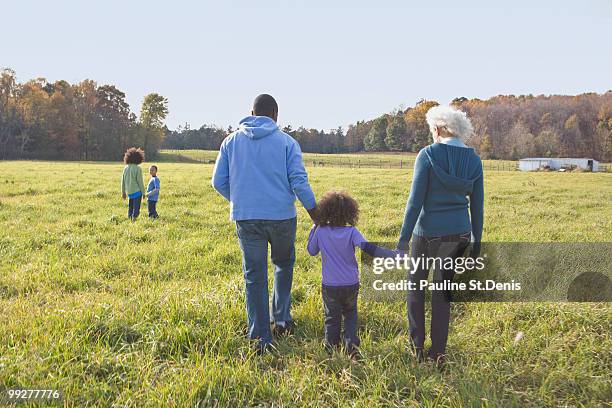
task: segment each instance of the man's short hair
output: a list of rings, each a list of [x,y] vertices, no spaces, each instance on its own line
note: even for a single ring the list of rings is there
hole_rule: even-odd
[[[266,116],[272,118],[274,118],[278,112],[278,106],[276,101],[271,95],[267,94],[261,94],[255,98],[253,105],[253,114],[256,116]]]

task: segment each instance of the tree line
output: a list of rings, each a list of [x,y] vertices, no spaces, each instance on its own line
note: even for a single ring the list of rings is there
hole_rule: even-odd
[[[475,131],[468,144],[476,149],[483,158],[514,160],[524,157],[589,157],[604,161],[612,161],[612,90],[602,94],[590,93],[574,96],[544,95],[498,96],[484,100],[461,97],[453,100],[451,104],[467,113],[473,123]],[[377,152],[385,151],[416,152],[431,143],[431,135],[425,119],[426,112],[438,102],[423,100],[406,109],[398,109],[371,120],[358,121],[348,126],[346,131],[339,127],[330,131],[287,126],[282,128],[299,142],[303,151],[312,153]],[[233,131],[205,125],[198,129],[191,129],[187,125],[169,133],[162,146],[174,149],[217,149],[224,137]]]
[[[234,130],[231,126],[226,129],[208,124],[194,130],[187,124],[171,131],[163,124],[168,113],[167,99],[154,92],[145,97],[138,119],[130,109],[123,92],[112,85],[100,85],[89,79],[73,85],[61,80],[52,83],[40,78],[18,84],[13,70],[5,69],[0,72],[0,158],[26,158],[92,160],[117,160],[128,146],[142,147],[150,158],[161,148],[217,150],[226,136]],[[485,100],[460,97],[453,100],[452,105],[466,112],[474,124],[475,134],[467,143],[476,149],[484,159],[514,159],[537,156],[591,157],[603,161],[612,161],[612,90],[602,94],[589,93],[573,96],[502,95]],[[317,153],[372,152],[387,151],[416,152],[432,141],[425,117],[426,112],[438,102],[422,100],[407,109],[397,109],[373,119],[357,121],[345,130],[340,127],[329,131],[300,127],[285,126],[283,130],[293,136],[300,144],[303,151]]]
[[[470,143],[477,148],[483,158],[517,159],[523,157],[587,157],[608,162],[612,160],[612,90],[603,94],[589,93],[573,96],[556,95],[552,96],[498,96],[484,101],[476,99],[459,98],[452,102],[459,108],[465,111],[472,120],[476,132]]]
[[[63,80],[52,82],[39,78],[19,83],[13,70],[3,69],[0,73],[0,159],[21,158],[82,160],[119,160],[127,147],[136,146],[143,148],[149,157],[155,156],[167,131],[163,122],[168,114],[167,99],[156,93],[148,94],[144,99],[138,119],[125,100],[125,94],[113,85],[99,85],[91,80],[85,80],[77,84],[71,84]]]

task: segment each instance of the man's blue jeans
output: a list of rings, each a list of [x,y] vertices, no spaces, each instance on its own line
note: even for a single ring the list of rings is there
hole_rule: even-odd
[[[290,313],[291,301],[291,291],[293,276],[293,268],[295,261],[295,242],[297,218],[283,220],[245,220],[236,222],[236,227],[242,254],[242,263],[246,289],[246,300],[248,323],[248,334],[250,339],[259,339],[261,343],[272,343],[270,320],[287,322],[293,320]],[[274,267],[274,284],[272,302],[272,312],[270,316],[268,285],[268,243],[271,248],[271,257]]]

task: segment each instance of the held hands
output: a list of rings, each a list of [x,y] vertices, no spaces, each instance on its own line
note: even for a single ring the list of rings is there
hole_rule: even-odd
[[[399,241],[396,248],[400,253],[407,253],[409,250],[409,242],[411,241]]]
[[[315,207],[311,209],[307,209],[307,211],[310,217],[314,224],[317,224],[318,215],[319,215],[318,207],[316,205]]]

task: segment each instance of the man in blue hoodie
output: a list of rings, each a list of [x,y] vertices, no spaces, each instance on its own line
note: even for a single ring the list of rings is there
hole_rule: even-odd
[[[293,268],[295,260],[296,212],[295,203],[296,195],[314,221],[316,217],[316,200],[308,181],[299,144],[290,136],[280,130],[277,124],[278,106],[273,97],[263,93],[255,99],[251,116],[244,118],[240,123],[239,129],[225,138],[221,145],[213,173],[212,186],[230,202],[230,219],[236,222],[236,229],[242,253],[242,262],[245,281],[249,338],[257,340],[257,351],[264,352],[272,342],[271,320],[273,321],[275,333],[280,334],[292,330],[293,322],[290,312]],[[268,276],[267,269],[268,245],[270,243],[272,262],[275,266],[271,316],[269,312]]]

